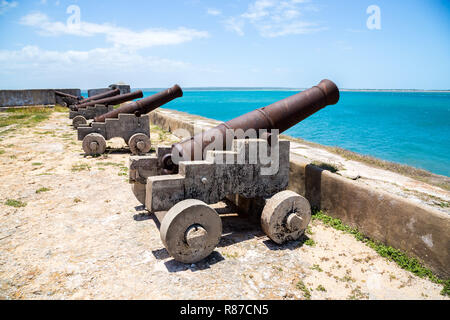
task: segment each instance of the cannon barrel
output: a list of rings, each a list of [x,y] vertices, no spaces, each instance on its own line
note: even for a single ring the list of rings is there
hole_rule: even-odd
[[[80,97],[54,90],[55,95],[60,96],[63,102],[67,104],[68,106],[82,102],[83,102],[83,97]]]
[[[78,100],[76,101],[80,100],[80,97],[75,96],[70,94],[65,93],[55,90],[54,93],[59,96],[68,98]]]
[[[227,129],[242,129],[244,132],[250,129],[254,129],[258,135],[261,129],[269,130],[278,129],[279,133],[283,132],[328,105],[332,105],[337,103],[339,99],[339,88],[331,81],[326,79],[321,81],[318,85],[289,97],[262,108],[254,110],[196,135],[172,146],[172,153],[166,155],[161,159],[164,167],[169,173],[178,170],[172,160],[172,155],[176,152],[180,159],[187,160],[203,160],[194,158],[199,156],[204,157],[204,151],[208,145],[215,141],[218,137],[223,140],[224,149],[227,147],[226,134]],[[195,154],[194,150],[202,150]]]
[[[101,93],[90,97],[80,101],[77,104],[85,103],[106,98],[115,96],[120,95],[120,89],[116,89],[112,90],[109,90],[106,92]]]
[[[108,118],[117,118],[120,113],[134,114],[136,113],[141,114],[145,114],[150,112],[154,110],[162,105],[167,103],[174,99],[182,96],[183,92],[181,88],[177,85],[170,88],[143,99],[124,105],[112,111],[102,115],[94,118],[94,122],[104,122]]]
[[[96,104],[113,105],[119,104],[136,99],[144,97],[143,96],[143,92],[140,90],[125,94],[101,99],[88,102],[85,103],[83,102],[77,105],[72,109],[77,110],[80,108],[85,108],[89,106],[92,106]]]

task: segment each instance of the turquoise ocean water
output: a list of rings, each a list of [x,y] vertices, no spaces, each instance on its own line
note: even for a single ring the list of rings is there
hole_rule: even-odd
[[[450,93],[388,92],[341,92],[341,98],[337,105],[327,107],[285,132],[285,134],[301,138],[324,145],[341,147],[362,154],[370,155],[378,158],[422,168],[438,174],[450,176]],[[296,91],[264,90],[241,91],[233,90],[184,90],[184,96],[171,102],[164,107],[225,121],[257,108],[265,106],[296,93]],[[157,92],[144,90],[146,96]]]

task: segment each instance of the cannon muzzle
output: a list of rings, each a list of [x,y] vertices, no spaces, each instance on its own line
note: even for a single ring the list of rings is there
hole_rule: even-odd
[[[109,90],[106,92],[92,96],[83,100],[79,101],[77,104],[85,103],[89,102],[106,98],[115,96],[120,95],[120,91],[119,89],[115,89],[113,90]]]
[[[143,92],[140,90],[138,90],[127,94],[119,95],[111,97],[101,99],[88,102],[85,103],[83,102],[75,106],[74,105],[74,110],[78,110],[80,108],[85,108],[89,106],[93,106],[96,104],[111,105],[115,105],[143,97]]]
[[[148,113],[165,104],[179,97],[182,97],[183,93],[182,89],[178,85],[174,85],[173,87],[165,90],[143,99],[124,105],[112,111],[102,115],[94,118],[94,122],[104,122],[108,118],[117,118],[120,113],[133,114],[141,115]]]
[[[339,99],[339,90],[335,84],[329,80],[322,80],[318,85],[289,97],[262,108],[254,110],[192,137],[172,146],[172,153],[166,155],[161,159],[164,167],[168,172],[177,172],[177,165],[173,163],[172,155],[176,153],[179,159],[186,160],[203,160],[204,152],[209,145],[219,139],[223,141],[222,145],[225,149],[227,145],[227,129],[235,130],[240,129],[245,132],[250,129],[254,129],[259,138],[259,130],[271,130],[278,129],[280,134],[318,111],[328,105],[332,105],[337,103]]]

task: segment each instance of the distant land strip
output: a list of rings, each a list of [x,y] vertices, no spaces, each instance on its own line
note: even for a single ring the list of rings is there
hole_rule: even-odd
[[[277,87],[184,87],[183,90],[186,91],[300,91],[308,88],[299,88]],[[435,90],[413,89],[351,89],[341,88],[338,90],[345,92],[404,92],[427,93],[450,93],[450,89],[448,90]],[[133,88],[133,90],[152,91],[160,91],[166,88]]]

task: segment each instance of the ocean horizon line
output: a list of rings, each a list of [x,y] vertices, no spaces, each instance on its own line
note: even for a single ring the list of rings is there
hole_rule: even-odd
[[[183,87],[183,91],[299,91],[309,89],[307,88],[279,87]],[[445,90],[435,89],[375,89],[366,89],[368,88],[361,89],[343,88],[338,89],[343,92],[400,92],[435,93],[450,93],[450,89]],[[152,91],[160,91],[168,88],[160,87],[156,87],[142,88],[138,87],[136,88],[132,88],[133,90]]]

